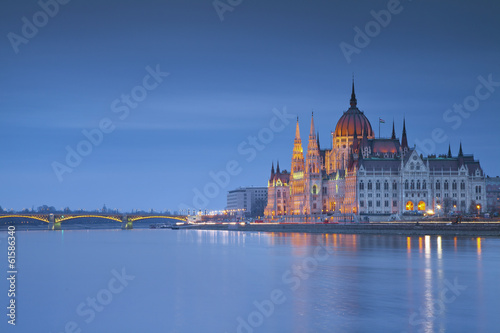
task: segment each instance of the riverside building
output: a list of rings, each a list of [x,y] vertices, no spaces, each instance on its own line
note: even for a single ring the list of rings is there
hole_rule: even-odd
[[[363,112],[357,106],[357,101],[353,82],[349,109],[342,114],[332,133],[332,149],[321,149],[319,138],[315,130],[314,115],[312,115],[306,153],[304,154],[298,119],[297,120],[290,171],[275,169],[273,163],[268,184],[268,197],[264,215],[270,220],[295,221],[318,221],[330,216],[339,215],[348,220],[386,220],[392,215],[413,215],[426,212],[440,214],[455,212],[461,214],[482,212],[486,207],[486,195],[485,176],[479,162],[471,155],[464,155],[461,144],[457,155],[453,156],[450,146],[447,154],[423,156],[408,145],[406,126],[404,120],[401,138],[397,138],[393,122],[391,138],[376,138],[370,122]]]

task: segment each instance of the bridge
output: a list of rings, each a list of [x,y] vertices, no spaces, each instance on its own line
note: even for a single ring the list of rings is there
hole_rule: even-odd
[[[50,230],[60,230],[62,222],[78,219],[87,218],[97,218],[121,223],[121,229],[133,229],[133,222],[141,220],[152,219],[160,219],[177,220],[185,223],[189,218],[186,216],[161,215],[127,214],[118,214],[96,213],[23,213],[21,214],[0,214],[0,221],[4,219],[16,220],[22,218],[41,221],[47,223]]]

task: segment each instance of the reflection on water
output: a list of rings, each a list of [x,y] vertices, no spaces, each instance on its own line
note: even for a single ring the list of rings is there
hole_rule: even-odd
[[[31,320],[20,321],[19,332],[61,332],[68,321],[75,320],[84,332],[392,332],[496,332],[499,326],[500,290],[500,239],[494,238],[423,236],[275,233],[227,231],[186,230],[144,230],[110,231],[19,232],[19,261],[23,266],[23,274],[19,276],[19,304],[23,304],[23,316]],[[88,297],[95,297],[100,290],[107,287],[111,270],[123,268],[135,277],[123,292],[114,296],[113,301],[89,325],[75,313],[76,307]],[[276,290],[283,294],[284,303],[271,303],[271,293]],[[238,330],[239,319],[256,324]],[[58,281],[47,289],[46,281]]]

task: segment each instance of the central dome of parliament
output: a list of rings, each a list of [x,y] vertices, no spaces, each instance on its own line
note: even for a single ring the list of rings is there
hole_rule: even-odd
[[[374,134],[371,125],[369,121],[362,111],[357,108],[357,101],[355,96],[354,85],[353,81],[352,89],[352,93],[350,103],[350,108],[346,111],[344,113],[338,121],[334,132],[336,137],[343,136],[354,136],[355,131],[357,136],[361,138],[365,131],[368,138],[373,138]]]

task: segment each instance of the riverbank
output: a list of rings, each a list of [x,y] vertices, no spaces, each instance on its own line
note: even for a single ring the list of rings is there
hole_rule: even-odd
[[[500,222],[494,223],[466,223],[451,225],[444,223],[405,223],[377,223],[355,224],[313,224],[309,223],[299,224],[266,224],[262,223],[246,224],[214,224],[192,225],[188,229],[207,230],[221,230],[238,231],[261,232],[286,232],[309,233],[326,233],[349,234],[379,234],[416,235],[466,236],[485,236],[500,237]]]

